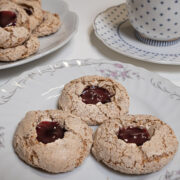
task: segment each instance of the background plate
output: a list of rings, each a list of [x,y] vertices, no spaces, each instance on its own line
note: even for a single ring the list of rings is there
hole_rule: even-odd
[[[68,42],[73,36],[76,32],[78,27],[78,17],[76,13],[69,11],[67,4],[64,1],[60,0],[43,0],[42,3],[42,8],[51,12],[59,14],[61,19],[61,23],[62,23],[60,28],[59,31],[54,34],[45,37],[39,38],[40,42],[40,47],[39,51],[35,54],[29,57],[18,61],[12,62],[6,63],[8,62],[0,62],[0,69],[4,69],[20,65],[36,60],[60,48]]]
[[[152,174],[137,176],[130,176],[121,174],[110,169],[95,160],[91,154],[82,165],[71,172],[53,175],[36,169],[29,166],[19,159],[13,150],[12,143],[13,135],[18,123],[25,115],[26,111],[34,110],[57,109],[58,98],[63,87],[69,81],[84,75],[100,75],[110,77],[122,83],[126,88],[130,97],[130,113],[136,114],[138,113],[151,114],[156,116],[170,125],[173,129],[179,141],[180,141],[180,120],[179,122],[180,113],[179,109],[180,105],[180,89],[165,79],[155,74],[140,68],[127,64],[95,59],[88,59],[84,60],[78,60],[62,61],[55,64],[37,68],[24,73],[18,77],[9,81],[7,84],[0,87],[0,112],[1,116],[0,121],[0,180],[12,180],[15,176],[17,180],[55,180],[59,179],[64,180],[90,180],[94,179],[103,180],[117,180],[121,179],[128,180],[153,180],[172,180],[180,178],[180,169],[179,165],[180,159],[180,152],[178,151],[174,159],[168,165],[158,172]]]

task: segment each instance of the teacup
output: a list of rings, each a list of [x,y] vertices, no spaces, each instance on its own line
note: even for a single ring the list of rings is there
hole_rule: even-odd
[[[157,41],[176,41],[179,37],[180,39],[180,0],[127,0],[127,7],[129,16],[129,20],[131,24],[135,29],[138,33],[140,37],[140,39],[142,38],[149,39]]]

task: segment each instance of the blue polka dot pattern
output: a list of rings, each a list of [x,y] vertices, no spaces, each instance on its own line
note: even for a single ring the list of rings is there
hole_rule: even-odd
[[[130,10],[129,14],[129,18],[132,25],[135,29],[140,31],[140,33],[141,33],[152,39],[155,37],[159,40],[168,40],[175,39],[180,36],[180,22],[180,16],[178,12],[180,8],[180,0],[171,0],[173,1],[165,0],[127,0],[128,11],[129,10]],[[177,33],[173,33],[173,31],[169,30],[169,26],[170,27]],[[149,32],[151,33],[146,33]]]
[[[180,39],[179,39],[175,41],[168,41],[170,42],[164,41],[166,42],[162,41],[158,41],[149,39],[142,36],[136,31],[135,36],[136,34],[137,39],[141,41],[146,44],[156,46],[161,46],[159,47],[164,46],[168,46],[173,45],[179,42],[180,40]],[[163,33],[160,33],[160,35],[163,35]]]
[[[152,41],[148,39],[148,41],[150,45],[164,46],[168,46],[170,47],[155,47],[151,46],[141,43],[137,40],[136,40],[134,32],[132,26],[131,27],[128,20],[128,12],[123,10],[126,6],[125,4],[121,4],[121,5],[110,8],[97,16],[94,22],[94,30],[96,35],[105,45],[114,50],[118,52],[128,56],[146,61],[149,61],[157,63],[170,64],[180,64],[180,44],[179,39],[176,41],[165,42],[163,41],[160,43],[156,44],[155,41]],[[170,28],[171,33],[178,33],[178,31],[173,31],[175,30],[171,27],[166,28],[164,27],[166,31],[169,28]],[[161,33],[168,38],[171,37],[167,34],[164,34],[163,32],[159,32]],[[151,31],[146,30],[146,34],[151,34]],[[174,46],[169,46],[174,44],[177,43],[175,47],[175,49]],[[115,13],[111,14],[112,10]],[[114,9],[118,9],[115,12]],[[174,22],[172,23],[177,23],[178,21]],[[123,12],[122,16],[121,12]],[[173,19],[172,16],[171,19]],[[153,36],[156,37],[156,35]],[[159,26],[159,21],[158,24]],[[142,25],[144,28],[143,24]]]

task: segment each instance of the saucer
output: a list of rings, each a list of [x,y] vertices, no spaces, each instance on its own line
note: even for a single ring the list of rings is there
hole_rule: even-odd
[[[177,44],[165,47],[159,47],[145,44],[138,40],[135,34],[135,30],[133,28],[130,24],[128,18],[128,14],[127,10],[126,3],[122,3],[122,4],[110,8],[104,11],[97,15],[95,19],[93,24],[95,33],[96,35],[106,46],[115,51],[126,56],[140,60],[159,64],[163,64],[180,65],[180,42],[177,42]]]

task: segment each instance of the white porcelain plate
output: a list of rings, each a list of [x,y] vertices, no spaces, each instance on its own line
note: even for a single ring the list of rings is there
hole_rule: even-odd
[[[77,30],[78,26],[78,17],[76,13],[72,12],[68,9],[68,5],[62,0],[43,0],[42,3],[42,8],[51,12],[59,14],[59,15],[61,19],[61,26],[58,32],[49,36],[39,38],[40,42],[40,47],[39,51],[35,54],[27,58],[18,61],[12,62],[0,62],[0,69],[4,69],[24,64],[38,59],[60,48],[64,45],[73,37]]]
[[[112,7],[97,15],[95,19],[93,24],[95,33],[98,38],[107,46],[111,49],[126,56],[127,56],[140,60],[148,62],[156,63],[161,64],[165,64],[180,65],[180,42],[174,45],[165,47],[160,47],[148,45],[141,42],[137,40],[135,36],[135,32],[129,22],[127,9],[125,3],[124,3],[117,6]]]
[[[138,113],[151,114],[156,116],[170,125],[173,129],[179,141],[180,141],[180,123],[179,119],[180,115],[180,89],[165,79],[141,68],[126,64],[95,59],[96,60],[91,59],[87,60],[77,60],[63,61],[50,65],[33,69],[24,73],[18,77],[11,80],[5,85],[0,87],[0,171],[0,180],[12,180],[15,176],[17,180],[97,180],[146,180],[172,180],[180,178],[180,169],[179,165],[180,159],[180,151],[178,151],[174,159],[168,165],[158,172],[146,175],[138,176],[130,176],[121,174],[110,169],[95,160],[91,154],[82,164],[82,165],[71,172],[53,175],[39,170],[29,166],[19,159],[13,150],[12,143],[13,135],[18,123],[24,116],[27,111],[34,110],[57,109],[58,98],[64,85],[74,79],[86,75],[99,75],[112,78],[122,83],[126,88],[130,97],[130,113],[136,114]]]

